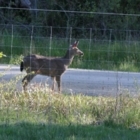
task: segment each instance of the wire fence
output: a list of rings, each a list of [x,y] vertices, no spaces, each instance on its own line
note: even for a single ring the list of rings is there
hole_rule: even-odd
[[[29,53],[39,53],[45,55],[45,53],[50,56],[49,52],[47,52],[49,48],[58,50],[54,51],[55,55],[62,55],[61,50],[66,50],[68,45],[72,43],[72,41],[76,40],[80,40],[80,45],[84,52],[85,50],[86,52],[86,59],[90,60],[90,61],[94,60],[95,56],[93,55],[98,55],[97,58],[100,59],[102,58],[102,54],[99,54],[104,52],[107,57],[108,57],[107,61],[113,60],[113,62],[115,58],[112,58],[112,54],[116,53],[117,55],[121,55],[127,53],[128,58],[130,54],[132,56],[136,54],[137,59],[139,59],[138,53],[140,41],[137,37],[140,35],[140,31],[138,30],[123,30],[107,29],[107,30],[87,28],[83,29],[84,28],[77,28],[69,27],[71,28],[63,27],[41,26],[28,26],[26,27],[18,25],[0,25],[1,27],[1,42],[0,46],[2,51],[7,53],[10,58],[13,54],[18,55],[22,54],[26,55]],[[120,60],[119,59],[119,57],[116,56],[116,59]],[[56,52],[60,49],[60,53]],[[115,35],[116,34],[119,36],[115,37]],[[94,54],[94,53],[98,52],[98,54]],[[92,59],[89,57],[93,56]],[[124,57],[123,60],[122,59],[123,62],[125,58]],[[44,34],[42,33],[45,32]]]
[[[73,38],[73,33],[75,30],[75,28],[69,28],[69,35],[64,34],[63,36],[56,35],[55,30],[53,33],[53,29],[57,29],[58,32],[67,32],[68,29],[66,27],[58,28],[56,27],[30,26],[27,28],[17,25],[9,25],[9,26],[2,28],[1,37],[1,42],[0,47],[2,52],[6,53],[8,61],[13,64],[19,64],[21,60],[17,56],[30,54],[34,53],[47,56],[63,56],[68,47],[73,41],[78,39],[80,41],[79,48],[86,54],[82,59],[76,58],[73,62],[72,67],[76,68],[100,70],[111,70],[116,72],[112,73],[113,72],[107,72],[103,73],[98,71],[92,72],[90,70],[85,72],[80,71],[77,78],[81,79],[77,84],[72,80],[76,79],[71,75],[71,70],[66,73],[67,78],[64,77],[62,81],[64,80],[63,85],[65,87],[67,87],[67,92],[70,92],[70,89],[73,89],[72,92],[76,93],[85,92],[83,93],[89,95],[108,94],[106,93],[113,94],[117,91],[130,89],[128,90],[132,92],[139,91],[137,87],[139,82],[138,75],[134,76],[128,73],[121,73],[117,72],[118,71],[138,71],[139,67],[139,53],[140,49],[139,47],[140,43],[139,39],[132,39],[131,36],[132,32],[139,35],[139,31],[127,30],[120,31],[109,29],[105,32],[108,32],[108,38],[101,36],[96,39],[96,31],[101,32],[104,30],[94,30],[90,28],[84,30],[88,30],[88,36],[80,37],[76,38],[75,35]],[[120,37],[123,33],[123,37],[125,34],[125,39],[112,39],[112,35],[115,31],[120,32]],[[43,29],[47,31],[47,35],[41,35],[38,31]],[[83,28],[76,28],[78,32],[82,32]],[[2,64],[3,59],[1,59]],[[2,27],[5,25],[1,25]]]
[[[43,25],[38,16],[44,13],[44,19],[47,11],[55,13],[59,12],[71,14],[75,13],[78,14],[85,14],[108,15],[113,18],[118,16],[139,17],[139,15],[128,14],[83,12],[69,11],[47,10],[33,9],[39,13],[37,13],[34,24],[26,24],[22,22],[4,18],[8,23],[4,23],[1,19],[3,19],[2,14],[0,17],[1,22],[0,27],[0,51],[8,56],[0,59],[0,122],[2,130],[10,127],[10,134],[13,134],[13,130],[20,135],[20,132],[24,130],[24,134],[29,135],[29,139],[35,138],[34,132],[30,138],[29,128],[30,129],[38,128],[34,130],[39,134],[38,139],[40,139],[40,132],[41,128],[48,135],[47,138],[50,139],[54,138],[54,133],[49,133],[48,125],[51,129],[56,127],[57,134],[59,128],[54,124],[66,124],[69,128],[73,123],[75,132],[75,125],[82,124],[87,124],[98,125],[102,124],[105,125],[104,120],[108,123],[111,119],[111,125],[113,120],[117,125],[120,124],[126,120],[126,124],[130,124],[127,120],[130,120],[130,113],[128,109],[127,103],[130,103],[130,108],[136,112],[134,117],[132,113],[132,117],[136,118],[137,122],[132,120],[131,127],[133,128],[139,121],[138,109],[134,110],[135,106],[133,105],[139,106],[139,98],[134,98],[138,101],[136,102],[128,96],[133,95],[140,96],[140,76],[139,72],[140,64],[140,30],[136,29],[129,29],[125,27],[120,29],[112,28],[106,28],[90,27],[84,26],[85,20],[82,27],[80,26],[56,26]],[[30,54],[37,54],[47,56],[61,57],[64,56],[66,51],[75,40],[79,40],[78,48],[84,52],[84,57],[75,57],[70,67],[61,77],[62,92],[65,96],[58,94],[52,94],[51,88],[52,82],[50,77],[38,75],[28,84],[27,93],[23,94],[23,89],[22,80],[26,74],[25,72],[20,73],[20,64],[23,59],[23,56]],[[99,98],[83,98],[83,95],[95,96],[99,96]],[[108,96],[105,101],[101,96]],[[10,63],[10,66],[2,65],[5,63]],[[115,96],[116,98],[109,98],[109,96]],[[82,94],[82,96],[74,96],[78,94]],[[8,16],[10,18],[10,12]],[[56,87],[55,91],[58,91]]]
[[[138,72],[140,65],[140,54],[139,56],[140,48],[140,30],[134,29],[128,29],[129,21],[126,17],[126,27],[118,29],[114,28],[100,28],[97,26],[92,27],[84,26],[85,21],[82,18],[83,24],[78,25],[73,27],[69,25],[65,26],[56,26],[43,25],[40,21],[39,16],[44,12],[42,18],[45,17],[47,12],[58,13],[77,14],[84,15],[82,14],[91,15],[91,20],[94,16],[92,15],[105,15],[105,19],[117,17],[122,16],[129,17],[130,19],[139,17],[140,15],[132,14],[110,13],[89,12],[75,11],[51,10],[33,9],[32,12],[37,10],[36,21],[38,21],[29,25],[21,22],[15,22],[10,18],[7,24],[0,23],[0,50],[7,55],[7,58],[0,59],[0,63],[3,63],[3,61],[7,61],[8,63],[17,64],[19,65],[20,61],[19,56],[23,56],[33,53],[48,56],[63,56],[68,48],[68,46],[76,40],[79,40],[79,48],[84,52],[85,56],[81,59],[76,57],[71,66],[71,68],[76,68],[100,70],[123,71],[129,71]],[[111,75],[109,71],[107,77],[108,84],[106,85],[104,80],[99,81],[95,84],[90,77],[90,70],[86,77],[91,79],[90,89],[84,88],[86,89],[85,93],[95,93],[96,89],[100,91],[106,91],[111,89],[112,85],[110,78]],[[113,76],[115,79],[115,86],[118,91],[120,84],[116,84],[119,80],[117,71]],[[129,83],[124,83],[125,87],[134,87],[134,79]],[[129,74],[125,77],[127,82],[129,78]],[[79,83],[80,86],[84,87],[86,79],[81,86]],[[16,8],[14,9],[8,9],[11,10],[20,10]],[[9,13],[8,17],[13,16]],[[101,84],[106,86],[97,86]],[[68,89],[72,89],[71,85]],[[27,10],[26,8],[21,10]]]

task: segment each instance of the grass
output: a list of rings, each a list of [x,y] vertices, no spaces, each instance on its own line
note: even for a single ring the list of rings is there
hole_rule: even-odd
[[[43,93],[21,94],[18,95],[14,94],[5,93],[1,95],[1,99],[0,122],[0,139],[32,139],[36,140],[41,139],[76,139],[93,139],[97,140],[102,139],[121,139],[125,140],[132,139],[140,139],[140,118],[139,99],[133,98],[126,96],[119,96],[118,99],[119,101],[117,103],[115,98],[107,97],[92,97],[79,95],[73,96],[75,95],[55,95]]]
[[[140,54],[139,56],[140,48],[139,49],[140,42],[138,41],[132,41],[134,40],[126,41],[119,41],[95,40],[91,40],[89,43],[89,40],[85,39],[80,39],[79,47],[84,53],[84,57],[80,58],[76,57],[71,66],[73,68],[95,69],[110,70],[133,71],[137,72],[139,71],[140,63]],[[30,36],[23,36],[16,34],[13,37],[13,44],[11,41],[11,35],[7,34],[5,34],[1,37],[0,41],[1,51],[9,57],[5,58],[4,58],[0,60],[0,64],[1,63],[19,64],[22,55],[23,56],[29,54],[30,52],[48,56],[63,56],[68,47],[69,43],[68,42],[65,38],[52,38],[52,39],[44,37],[37,37],[39,36],[33,37],[33,38],[32,42]]]
[[[31,90],[27,93],[23,93],[20,91],[16,91],[16,83],[20,80],[21,76],[18,76],[5,83],[6,82],[0,82],[0,140],[19,140],[23,139],[30,140],[51,140],[90,140],[133,140],[131,139],[140,140],[140,95],[133,97],[126,93],[119,94],[115,97],[104,97],[100,96],[96,97],[92,96],[77,95],[61,94],[50,94],[49,90],[45,90],[39,85],[36,86],[35,90]],[[129,71],[138,71],[139,67],[139,43],[135,42],[130,45],[130,44],[118,42],[112,42],[109,46],[108,42],[97,42],[91,41],[91,47],[87,40],[80,40],[80,49],[84,51],[85,55],[82,59],[76,57],[72,67],[95,69],[101,69]],[[30,44],[29,38],[19,37],[15,37],[13,40],[13,45],[11,48],[11,41],[10,37],[2,38],[0,40],[3,46],[1,51],[8,56],[12,53],[14,56],[0,59],[0,63],[6,63],[19,64],[22,59],[23,55],[30,52],[29,48]],[[45,45],[50,43],[50,39],[41,38],[35,40],[32,45],[32,51],[35,53],[46,55],[62,56],[62,54],[67,48],[67,42],[63,40],[52,40],[52,51]]]
[[[133,97],[126,93],[125,94],[121,94],[116,97],[108,97],[96,96],[98,97],[90,96],[78,95],[60,94],[52,94],[48,91],[43,89],[40,85],[33,90],[26,93],[22,93],[21,91],[15,91],[15,85],[21,77],[19,76],[6,83],[2,82],[0,84],[0,139],[9,140],[15,139],[19,140],[24,139],[29,140],[33,139],[34,140],[50,139],[59,140],[65,139],[66,140],[85,140],[89,139],[100,140],[110,140],[108,139],[119,140],[140,139],[140,96]]]
[[[0,134],[0,139],[15,139],[19,140],[23,139],[30,140],[88,140],[110,140],[108,139],[115,140],[119,140],[117,139],[124,140],[133,140],[131,139],[139,140],[140,137],[139,130],[133,130],[121,128],[117,127],[115,128],[104,126],[83,125],[65,125],[47,124],[49,125],[43,124],[36,124],[21,122],[23,123],[19,123],[12,125],[2,125],[0,128],[1,136]]]
[[[12,94],[7,94],[1,95],[2,100],[1,101],[1,106],[4,110],[1,110],[0,122],[3,123],[13,123],[18,121],[29,121],[33,123],[38,122],[54,123],[71,124],[88,124],[98,125],[96,124],[102,125],[104,124],[112,126],[115,125],[122,125],[127,128],[129,128],[134,127],[139,128],[140,124],[139,120],[140,114],[139,105],[140,107],[139,99],[140,98],[136,99],[130,97],[121,95],[118,99],[119,101],[118,100],[117,102],[115,98],[107,97],[93,97],[78,95],[70,95],[72,96],[67,95],[51,94],[37,93],[34,93],[30,94],[18,94],[20,95]]]

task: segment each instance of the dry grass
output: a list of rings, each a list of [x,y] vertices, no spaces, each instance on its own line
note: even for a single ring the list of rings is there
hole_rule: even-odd
[[[93,124],[97,125],[101,124],[114,125],[122,125],[129,128],[133,127],[140,128],[140,97],[132,97],[125,93],[117,96],[118,97],[103,97],[99,96],[99,97],[79,95],[54,94],[48,90],[44,90],[45,88],[40,85],[36,85],[36,89],[32,90],[35,85],[29,86],[33,88],[26,93],[23,93],[19,91],[15,92],[15,84],[18,80],[19,77],[12,81],[5,84],[0,84],[1,89],[0,92],[0,99],[1,117],[0,122],[3,123],[3,119],[7,116],[6,122],[11,122],[22,121],[21,118],[23,118],[23,121],[28,121],[28,119],[33,122],[37,120],[33,119],[30,120],[30,117],[35,118],[38,120],[48,123],[58,123],[63,122],[67,124],[71,123],[88,124]],[[5,90],[4,91],[5,87],[10,87]],[[21,117],[16,118],[20,115]],[[13,114],[12,116],[8,114]]]
[[[121,94],[116,97],[89,96],[85,96],[81,94],[76,95],[66,94],[54,94],[40,84],[33,85],[29,86],[32,88],[26,93],[21,92],[23,91],[16,91],[16,83],[21,79],[20,75],[7,82],[1,82],[0,85],[0,133],[1,131],[0,139],[23,139],[23,135],[25,139],[40,139],[40,133],[44,139],[80,139],[93,139],[97,140],[102,139],[119,139],[128,140],[128,138],[134,139],[138,139],[140,137],[139,133],[140,127],[140,96],[133,97],[126,93],[125,94]],[[131,130],[136,131],[132,134]]]

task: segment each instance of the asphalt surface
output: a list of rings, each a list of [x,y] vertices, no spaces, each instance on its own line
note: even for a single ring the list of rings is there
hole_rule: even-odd
[[[107,71],[93,70],[73,69],[68,69],[62,76],[61,78],[62,82],[62,91],[65,92],[73,94],[81,94],[99,96],[99,95],[110,96],[122,93],[129,93],[133,95],[138,95],[140,90],[140,73],[128,72],[121,72]],[[13,79],[16,79],[17,75],[20,79],[15,84],[16,89],[21,91],[22,89],[22,85],[21,80],[25,75],[27,73],[23,72],[20,72],[19,67],[19,66],[0,65],[0,75],[1,73],[0,80],[1,82],[5,82],[5,84],[9,81]],[[37,75],[30,83],[30,85],[44,84],[46,87],[46,84],[49,88],[51,85],[51,78],[50,78],[46,76]]]

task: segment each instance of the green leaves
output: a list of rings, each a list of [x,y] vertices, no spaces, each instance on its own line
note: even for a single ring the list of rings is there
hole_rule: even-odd
[[[6,57],[5,53],[4,55],[3,52],[0,52],[0,58],[5,57]]]

